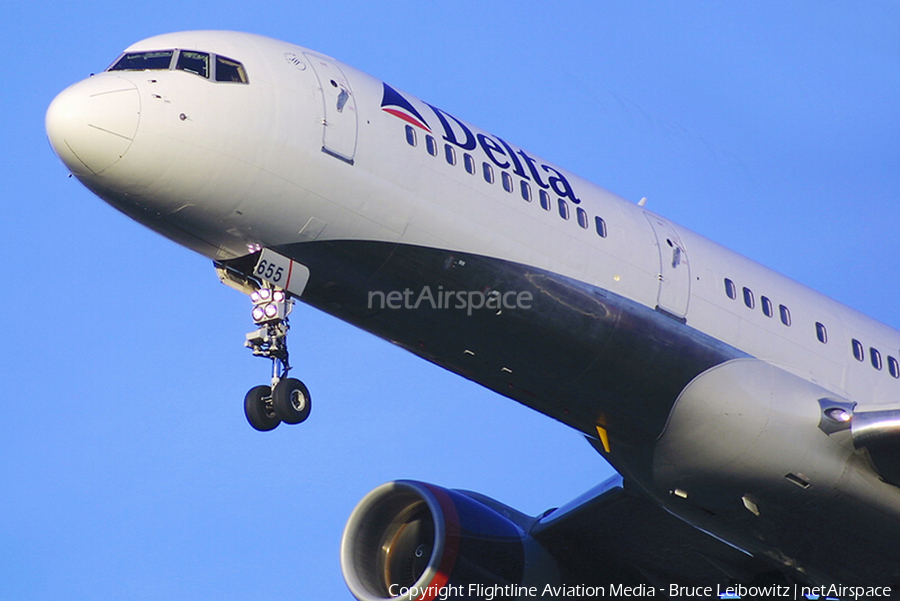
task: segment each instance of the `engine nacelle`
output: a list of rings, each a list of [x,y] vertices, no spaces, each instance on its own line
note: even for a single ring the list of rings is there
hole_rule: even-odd
[[[380,486],[363,498],[352,513],[344,530],[341,547],[341,561],[344,578],[352,594],[360,601],[375,601],[389,599],[428,601],[442,597],[497,598],[497,587],[507,587],[500,596],[517,598],[520,587],[537,586],[539,591],[547,584],[558,584],[559,575],[555,560],[510,516],[502,515],[503,507],[497,503],[494,508],[463,492],[414,481],[395,481]]]
[[[679,396],[666,428],[657,445],[653,476],[661,488],[690,492],[693,499],[705,496],[708,508],[725,498],[739,498],[750,491],[791,494],[802,488],[809,495],[825,494],[839,483],[852,450],[849,433],[840,431],[841,426],[848,431],[850,424],[830,417],[829,400],[835,398],[829,391],[767,363],[753,359],[738,359],[714,367],[695,378]],[[834,406],[852,406],[845,402],[833,401]],[[827,420],[837,425],[833,427],[822,427]]]

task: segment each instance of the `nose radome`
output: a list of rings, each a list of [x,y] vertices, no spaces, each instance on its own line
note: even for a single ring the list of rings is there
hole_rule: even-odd
[[[74,84],[59,94],[52,102],[47,110],[45,124],[50,143],[56,153],[74,175],[97,175],[118,162],[130,147],[137,131],[140,119],[140,98],[137,88],[132,82],[114,75],[103,73]]]

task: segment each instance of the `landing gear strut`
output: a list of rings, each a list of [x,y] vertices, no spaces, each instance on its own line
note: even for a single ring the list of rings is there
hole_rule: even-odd
[[[287,377],[290,367],[287,345],[288,317],[293,307],[293,300],[282,289],[260,288],[250,294],[253,303],[252,318],[259,328],[247,334],[245,346],[251,349],[254,355],[272,360],[272,385],[255,386],[246,394],[244,402],[244,411],[250,425],[258,431],[270,431],[282,423],[295,424],[303,422],[309,415],[312,403],[308,389],[300,380]]]

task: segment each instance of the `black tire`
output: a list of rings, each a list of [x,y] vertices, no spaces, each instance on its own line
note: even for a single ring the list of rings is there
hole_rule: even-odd
[[[277,416],[284,422],[288,424],[297,424],[306,420],[311,410],[312,401],[308,389],[302,381],[292,378],[287,378],[278,382],[272,394],[272,405]]]
[[[272,394],[272,390],[270,386],[263,385],[254,387],[246,394],[244,402],[244,409],[247,420],[253,428],[259,431],[271,431],[282,422],[274,410],[270,401]]]

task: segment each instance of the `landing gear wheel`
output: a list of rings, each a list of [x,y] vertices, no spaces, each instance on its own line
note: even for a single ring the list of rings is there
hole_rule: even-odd
[[[284,422],[290,424],[297,424],[306,420],[309,415],[312,403],[309,391],[303,382],[294,378],[286,378],[279,381],[272,394],[272,403],[275,414]]]
[[[272,394],[272,390],[270,386],[256,386],[246,393],[244,404],[244,409],[247,420],[253,428],[259,431],[270,431],[277,427],[282,421],[273,408]]]

